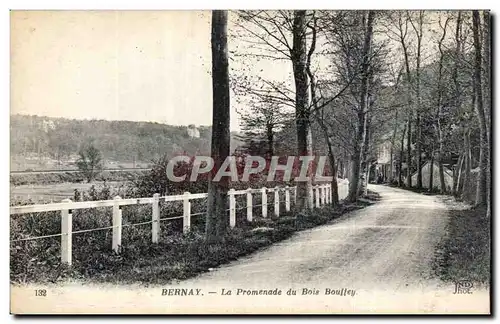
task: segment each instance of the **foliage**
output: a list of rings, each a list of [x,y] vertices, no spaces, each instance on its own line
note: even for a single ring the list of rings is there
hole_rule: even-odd
[[[170,160],[167,155],[166,155],[154,161],[152,168],[148,173],[144,174],[137,179],[131,181],[130,187],[134,189],[134,196],[139,197],[151,197],[153,194],[158,193],[162,195],[171,195],[182,194],[185,192],[198,193],[207,192],[208,184],[208,173],[198,175],[197,182],[188,181],[193,168],[195,156],[191,156],[188,163],[182,162],[178,162],[174,165],[173,172],[175,176],[179,176],[186,175],[186,181],[174,182],[169,179],[167,175],[167,166]],[[188,155],[186,153],[182,155]]]
[[[273,156],[275,149],[275,134],[281,130],[287,122],[293,118],[293,115],[281,105],[271,102],[257,103],[251,106],[249,111],[239,111],[243,136],[242,134],[241,139],[246,143],[242,148],[245,152],[251,155],[267,156]]]
[[[79,158],[76,163],[77,167],[83,174],[87,179],[89,183],[101,172],[103,168],[101,152],[92,144],[90,144],[84,148],[80,150],[79,154]]]

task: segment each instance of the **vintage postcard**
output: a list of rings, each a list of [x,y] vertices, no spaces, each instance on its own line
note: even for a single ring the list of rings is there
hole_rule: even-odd
[[[310,10],[190,11],[59,11],[13,10],[10,14],[10,313],[23,314],[491,314],[491,244],[491,13],[487,10]]]

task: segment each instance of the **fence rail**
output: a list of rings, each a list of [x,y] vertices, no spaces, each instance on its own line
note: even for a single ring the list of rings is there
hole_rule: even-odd
[[[161,196],[157,193],[152,197],[123,199],[117,195],[113,200],[73,202],[68,198],[59,203],[43,204],[10,207],[10,215],[55,211],[61,211],[61,233],[43,236],[23,238],[12,242],[40,239],[57,236],[61,236],[61,262],[72,265],[72,235],[78,233],[112,229],[112,249],[118,253],[122,238],[122,227],[151,224],[152,243],[158,243],[160,236],[160,221],[178,219],[183,219],[183,232],[188,233],[191,228],[191,217],[205,214],[205,212],[191,213],[191,200],[208,198],[208,193],[193,193],[186,192],[181,195]],[[286,212],[290,212],[292,201],[295,205],[297,192],[295,187],[281,187],[238,190],[232,189],[228,191],[230,228],[234,228],[236,224],[236,211],[246,209],[246,220],[252,223],[254,207],[261,207],[261,217],[268,218],[268,194],[274,193],[273,212],[275,217],[280,217],[280,204],[284,202]],[[102,208],[100,207],[112,207],[112,226],[81,231],[72,231],[72,211],[78,209]],[[133,205],[152,204],[151,220],[135,224],[122,225],[122,206]],[[312,187],[313,205],[316,209],[332,202],[332,191],[331,184],[321,184]],[[175,217],[160,218],[160,210],[159,205],[160,201],[167,202],[183,201],[183,215]],[[348,185],[347,181],[339,181],[338,186],[339,199],[344,199],[347,195]],[[236,196],[246,195],[246,206],[237,207]],[[253,205],[254,196],[261,194],[261,205]],[[291,196],[293,191],[293,200]],[[284,200],[280,200],[284,196]]]

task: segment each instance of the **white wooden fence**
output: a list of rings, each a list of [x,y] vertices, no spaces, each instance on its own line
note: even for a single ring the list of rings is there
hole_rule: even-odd
[[[189,232],[191,225],[191,217],[205,213],[191,214],[191,200],[208,198],[208,193],[201,193],[193,194],[186,192],[182,195],[162,196],[156,194],[150,198],[137,198],[123,199],[118,196],[111,200],[95,201],[73,202],[68,198],[59,203],[18,206],[10,207],[10,215],[55,211],[61,211],[61,233],[57,234],[35,237],[31,237],[15,240],[11,242],[40,239],[57,236],[61,236],[61,262],[72,265],[72,234],[108,229],[112,229],[112,249],[118,253],[122,240],[122,206],[148,204],[152,204],[152,216],[150,221],[135,224],[131,224],[127,226],[142,225],[151,223],[152,229],[152,243],[158,243],[160,236],[160,221],[183,218],[183,233]],[[291,195],[293,191],[293,203],[296,203],[296,187],[287,187],[283,187],[237,190],[232,189],[228,191],[230,228],[234,228],[236,224],[236,215],[237,209],[246,209],[246,218],[248,222],[253,222],[253,207],[261,207],[261,217],[268,218],[268,193],[274,193],[274,216],[279,217],[281,200],[284,193],[285,212],[290,211],[292,202]],[[112,207],[112,226],[96,229],[73,231],[72,226],[72,211],[78,209],[100,208],[98,207]],[[323,184],[312,187],[315,200],[314,207],[318,208],[332,202],[332,195],[331,184]],[[160,199],[166,202],[183,201],[183,215],[178,217],[160,218],[160,210],[159,205]],[[338,184],[339,199],[347,198],[348,182],[340,180]],[[235,197],[239,195],[246,195],[246,206],[242,208],[237,208]],[[261,205],[253,205],[253,198],[255,194],[261,194]]]

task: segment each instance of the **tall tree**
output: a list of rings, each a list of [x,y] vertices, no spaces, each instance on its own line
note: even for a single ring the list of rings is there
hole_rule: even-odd
[[[394,150],[396,143],[396,136],[398,132],[399,122],[400,122],[399,118],[399,110],[396,106],[396,112],[394,118],[393,127],[390,145],[390,155],[389,178],[389,183],[392,183],[394,180],[394,161],[395,163],[394,154]],[[398,70],[396,75],[393,87],[394,93],[394,97],[398,97],[398,91],[400,87],[400,83],[403,72],[403,68]],[[399,180],[398,185],[401,186],[401,180]],[[395,100],[394,99],[390,101],[392,104]],[[401,153],[403,150],[403,145],[401,148]]]
[[[363,40],[362,55],[361,80],[359,99],[359,104],[360,104],[357,116],[358,118],[358,130],[356,136],[356,144],[352,160],[353,164],[351,181],[349,185],[349,189],[348,200],[352,202],[357,200],[359,187],[362,158],[366,140],[368,127],[368,120],[366,117],[368,110],[368,86],[369,80],[370,60],[373,30],[374,11],[368,11],[367,17],[363,16],[364,42]]]
[[[436,120],[435,127],[437,128],[438,152],[439,180],[440,178],[440,189],[441,193],[446,193],[446,187],[443,162],[444,160],[444,138],[442,122],[443,98],[444,87],[443,82],[443,74],[444,62],[445,54],[443,48],[443,43],[446,38],[447,31],[448,25],[450,19],[449,15],[446,15],[444,25],[441,22],[441,18],[439,21],[440,28],[442,29],[442,34],[438,41],[438,48],[439,52],[438,67],[437,94],[437,99],[436,104],[437,108],[436,113]],[[431,163],[431,169],[433,166]]]
[[[490,30],[491,32],[490,13],[486,9],[483,13],[483,31],[482,35],[483,55],[482,57],[483,61],[483,86],[484,90],[483,95],[483,102],[485,114],[488,146],[491,147],[491,102],[490,98],[491,84],[491,63],[490,65],[491,56],[490,47],[491,37]]]
[[[291,52],[291,56],[295,86],[296,119],[298,154],[303,157],[312,156],[312,138],[310,121],[309,86],[309,80],[307,72],[307,50],[306,37],[307,23],[305,10],[294,10],[293,27],[293,47]],[[297,183],[297,206],[298,210],[302,210],[313,207],[312,197],[310,194],[312,183],[309,176],[307,181],[302,181]]]
[[[491,31],[490,18],[490,13],[486,9],[483,13],[483,45],[484,49],[483,60],[484,82],[484,107],[486,123],[486,133],[488,148],[487,161],[488,159],[487,178],[487,216],[491,216],[491,187],[492,183],[491,176],[491,143],[492,145],[491,136],[491,74],[491,66],[490,62],[491,58],[490,44],[491,40],[490,31]]]
[[[481,69],[482,71],[482,49],[480,35],[480,18],[478,10],[473,10],[473,36],[475,60],[474,61],[474,81],[476,101],[475,107],[479,123],[480,137],[479,172],[477,180],[476,199],[476,204],[486,206],[488,197],[487,188],[487,181],[488,163],[487,159],[488,155],[488,146],[487,129],[485,113],[483,103]]]
[[[422,41],[423,37],[424,15],[424,11],[418,11],[417,23],[415,24],[411,18],[411,15],[409,15],[409,20],[415,32],[417,40],[416,49],[415,86],[416,110],[416,118],[415,122],[416,130],[416,136],[415,140],[416,144],[416,159],[417,175],[417,179],[416,188],[422,188],[422,143],[421,136],[422,138],[421,115],[421,93],[420,88],[421,80],[420,71],[422,55]]]
[[[222,177],[219,182],[213,181],[214,175],[221,167],[225,159],[229,156],[230,150],[230,104],[229,81],[228,47],[227,42],[227,27],[228,15],[227,11],[215,10],[212,13],[211,47],[212,51],[212,82],[213,104],[211,155],[214,160],[214,167],[209,179],[207,210],[206,229],[206,240],[209,244],[221,241],[228,227],[228,218],[226,214],[228,185],[229,181],[228,177]]]
[[[328,156],[330,165],[332,172],[332,205],[337,206],[339,202],[337,176],[337,167],[333,150],[333,146],[325,119],[325,109],[320,109],[317,97],[317,85],[316,78],[311,69],[311,59],[316,47],[317,35],[317,20],[314,16],[312,23],[308,26],[312,31],[312,42],[308,52],[307,61],[307,66],[306,70],[310,80],[310,88],[312,104],[315,118],[320,127],[326,143],[328,151]]]
[[[455,29],[455,49],[453,58],[454,60],[452,73],[452,77],[454,86],[454,107],[456,111],[460,111],[462,106],[462,94],[461,96],[462,89],[461,84],[459,78],[459,69],[461,65],[462,53],[461,49],[462,47],[462,12],[458,11],[457,13]],[[454,177],[452,193],[454,195],[458,195],[461,190],[462,184],[463,184],[462,179],[464,174],[463,170],[466,165],[466,149],[464,144],[461,150],[458,163],[454,173]],[[462,134],[465,133],[462,126]]]
[[[406,178],[408,187],[411,187],[412,183],[411,178],[411,154],[412,132],[413,99],[412,88],[413,82],[410,64],[410,57],[409,40],[410,36],[409,32],[410,20],[408,12],[398,11],[391,15],[390,20],[391,25],[388,29],[388,36],[400,43],[403,56],[403,60],[405,68],[406,83],[408,88],[407,95],[407,120],[406,124],[407,140],[406,145],[407,163]],[[395,25],[395,31],[391,30]]]
[[[311,106],[309,87],[309,78],[307,72],[307,58],[308,54],[307,41],[307,26],[312,16],[304,10],[294,11],[244,11],[239,13],[242,21],[238,26],[250,37],[247,41],[256,52],[251,55],[259,59],[286,60],[292,62],[294,90],[287,86],[286,82],[275,82],[259,78],[259,87],[243,83],[244,93],[252,95],[284,105],[293,107],[295,111],[295,119],[297,139],[297,154],[305,158],[304,163],[312,157]],[[312,190],[312,182],[309,176],[308,181],[301,181],[297,183],[297,209],[302,210],[313,207]],[[321,107],[327,104],[322,102]]]

